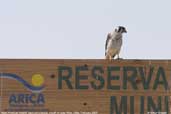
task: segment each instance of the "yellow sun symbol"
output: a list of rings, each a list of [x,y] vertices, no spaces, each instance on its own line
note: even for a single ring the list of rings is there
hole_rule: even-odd
[[[37,86],[42,86],[44,82],[44,77],[40,74],[34,74],[32,77],[32,83],[33,85],[39,87]]]

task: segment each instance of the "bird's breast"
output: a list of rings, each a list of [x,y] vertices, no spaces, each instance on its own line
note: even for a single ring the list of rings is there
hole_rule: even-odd
[[[118,53],[119,50],[116,48],[110,48],[108,51],[109,55],[112,55]]]
[[[122,45],[122,39],[114,39],[110,41],[109,48],[119,48],[119,50]]]

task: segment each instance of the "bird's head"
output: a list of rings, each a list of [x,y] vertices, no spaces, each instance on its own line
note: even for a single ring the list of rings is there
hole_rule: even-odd
[[[122,26],[118,26],[115,30],[115,32],[120,33],[127,33],[127,32],[126,28]]]

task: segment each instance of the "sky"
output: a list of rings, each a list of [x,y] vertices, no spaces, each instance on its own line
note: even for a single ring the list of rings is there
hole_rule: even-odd
[[[171,5],[171,0],[0,0],[0,58],[10,58],[53,59],[104,59],[104,49],[107,34],[115,29],[115,27],[121,25],[126,27],[128,33],[123,35],[123,46],[120,55],[123,59],[171,59],[171,10],[170,3]]]

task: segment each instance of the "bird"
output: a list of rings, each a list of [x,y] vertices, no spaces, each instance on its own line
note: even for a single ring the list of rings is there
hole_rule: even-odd
[[[127,31],[125,27],[121,26],[117,26],[114,30],[114,31],[107,34],[107,37],[105,45],[105,58],[111,60],[115,58],[117,54],[117,59],[121,59],[119,57],[120,49],[121,51],[122,41],[122,35],[123,33],[127,33]]]

